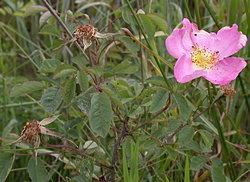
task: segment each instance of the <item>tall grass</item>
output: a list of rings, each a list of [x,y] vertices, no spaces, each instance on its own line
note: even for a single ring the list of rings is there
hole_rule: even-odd
[[[237,24],[241,32],[250,37],[250,0],[224,0],[214,1],[210,0],[156,1],[145,0],[83,1],[48,1],[49,6],[56,10],[57,18],[47,13],[48,17],[44,14],[47,10],[44,1],[6,0],[0,2],[0,44],[0,133],[1,137],[0,158],[0,180],[13,181],[132,181],[171,181],[175,182],[204,181],[249,181],[249,135],[250,107],[249,94],[250,86],[248,65],[232,84],[236,92],[234,96],[222,96],[218,87],[201,78],[185,84],[179,84],[173,76],[173,68],[176,60],[167,53],[165,46],[165,40],[175,28],[180,27],[183,18],[187,17],[207,32],[217,32],[221,27]],[[49,136],[41,135],[41,143],[38,149],[38,161],[34,164],[34,146],[24,143],[8,145],[19,137],[26,122],[43,119],[58,113],[61,117],[47,127],[51,130],[62,134],[63,140]],[[84,51],[80,43],[73,40],[74,31],[79,24],[91,24],[101,33],[115,33],[110,37],[93,41],[91,46]],[[250,59],[250,43],[235,56],[244,58],[248,63]],[[102,111],[101,118],[93,118],[96,108]],[[94,108],[93,103],[99,106]]]

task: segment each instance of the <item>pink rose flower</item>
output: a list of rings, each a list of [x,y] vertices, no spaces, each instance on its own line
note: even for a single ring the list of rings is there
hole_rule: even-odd
[[[183,28],[180,29],[176,28],[173,32],[173,34],[166,39],[166,47],[169,54],[178,59],[175,65],[174,70],[174,75],[177,81],[181,83],[187,82],[199,77],[203,77],[208,80],[214,84],[224,85],[228,84],[237,77],[240,72],[245,68],[247,64],[243,58],[235,57],[229,57],[237,52],[246,45],[247,40],[247,36],[238,31],[238,27],[235,23],[232,27],[224,27],[217,32],[217,34],[213,32],[209,33],[203,30],[198,30],[197,25],[191,22],[185,17],[182,22]]]

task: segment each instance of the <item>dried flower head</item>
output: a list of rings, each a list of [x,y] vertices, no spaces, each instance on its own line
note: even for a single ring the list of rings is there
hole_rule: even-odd
[[[85,25],[81,25],[76,28],[73,34],[76,40],[82,44],[83,45],[83,49],[86,50],[92,43],[92,41],[96,41],[99,38],[106,38],[111,36],[115,34],[114,33],[110,33],[102,34],[98,32],[96,28],[89,24]]]
[[[236,92],[233,87],[232,85],[221,85],[223,86],[219,86],[221,87],[219,88],[222,92],[224,96],[231,96],[236,94]]]
[[[33,121],[35,122],[27,122],[25,126],[24,127],[24,128],[21,133],[21,137],[20,137],[22,141],[27,141],[25,142],[35,145],[38,141],[39,143],[39,137],[40,131],[41,133],[39,122],[37,121]]]
[[[97,38],[95,36],[97,32],[96,27],[95,29],[92,25],[88,24],[89,25],[82,25],[77,28],[74,32],[74,34],[75,38],[79,41],[83,41],[81,40],[84,39],[88,41],[91,41],[96,39]]]
[[[54,116],[52,117],[43,119],[40,123],[39,121],[27,122],[25,126],[21,133],[21,136],[15,141],[11,143],[11,145],[14,144],[22,142],[25,142],[33,145],[35,147],[33,148],[38,148],[40,144],[40,134],[42,134],[56,137],[61,139],[62,137],[63,136],[59,134],[50,130],[45,127],[44,126],[49,124],[56,120],[58,116]],[[37,154],[37,149],[35,152],[36,156]]]

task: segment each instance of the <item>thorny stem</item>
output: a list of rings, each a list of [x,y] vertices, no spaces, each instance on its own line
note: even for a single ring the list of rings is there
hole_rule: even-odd
[[[111,174],[111,178],[110,180],[111,182],[115,182],[115,171],[116,167],[115,167],[117,159],[117,154],[122,142],[124,139],[128,134],[128,123],[129,117],[126,117],[124,121],[123,120],[123,125],[120,135],[117,140],[114,146],[114,148],[112,158],[112,164],[114,172]]]

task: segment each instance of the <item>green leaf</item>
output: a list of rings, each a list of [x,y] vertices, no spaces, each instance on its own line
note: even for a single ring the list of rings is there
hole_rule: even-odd
[[[134,65],[132,65],[132,63],[128,61],[124,61],[122,62],[116,66],[114,67],[112,71],[117,74],[117,73],[126,74],[132,74],[137,72],[138,71],[138,67]]]
[[[146,97],[150,97],[151,99],[151,95],[155,93],[156,93],[156,92],[158,88],[154,87],[149,87],[151,88],[144,89],[137,98],[140,99],[144,99]]]
[[[2,132],[2,137],[4,137],[4,138],[8,136],[8,135],[18,122],[16,119],[12,119],[8,122],[7,126],[6,124]]]
[[[28,163],[28,167],[27,165],[29,175],[32,181],[33,182],[44,182],[48,181],[47,178],[47,172],[42,162],[38,157],[37,160],[37,164],[35,158],[33,157],[31,157]]]
[[[58,108],[62,101],[62,96],[60,88],[56,87],[51,87],[47,89],[46,89],[43,94],[41,98],[41,104],[48,113],[52,113],[56,111],[57,107]]]
[[[58,66],[56,70],[55,69],[55,74],[53,78],[55,79],[65,76],[69,74],[75,73],[77,70],[74,66],[64,64],[59,66]]]
[[[224,166],[222,161],[218,158],[212,158],[211,161],[212,161],[212,165],[213,167],[217,167],[221,169],[223,172],[224,170]]]
[[[85,69],[86,67],[87,62],[88,64],[88,60],[85,59],[87,58],[81,55],[77,56],[72,58],[72,62],[76,64],[79,68],[80,69]]]
[[[109,98],[106,94],[102,93],[98,93],[93,96],[91,100],[90,116],[89,120],[90,124],[90,128],[96,133],[103,137],[105,137],[107,134],[110,128],[110,124],[112,119],[112,111],[111,102]]]
[[[82,91],[88,90],[87,89],[89,86],[87,74],[86,75],[85,71],[81,71],[83,70],[77,72],[77,76],[78,82]]]
[[[150,18],[146,15],[142,14],[140,14],[140,16],[142,20],[145,31],[148,36],[148,39],[152,39],[150,40],[154,39],[155,29],[155,27],[153,23]]]
[[[132,39],[124,36],[123,36],[118,38],[125,46],[128,50],[130,52],[135,55],[137,55],[137,53],[139,50],[139,46],[131,40]]]
[[[10,97],[22,96],[23,95],[28,94],[35,91],[40,90],[44,88],[44,86],[41,82],[35,81],[28,81],[21,84],[22,85],[17,85],[12,88],[10,93]]]
[[[79,68],[79,69],[83,69],[86,68],[86,65],[88,61],[85,59],[87,58],[81,55],[79,55],[77,56],[72,58],[72,62],[76,64]]]
[[[183,120],[183,121],[187,121],[189,118],[189,116],[193,108],[192,106],[188,105],[188,103],[185,97],[177,93],[173,93],[175,94],[173,95],[177,104],[177,105],[179,109],[179,111]]]
[[[101,90],[102,88],[106,94],[107,93],[110,97],[113,103],[114,103],[122,110],[124,109],[124,105],[122,104],[121,100],[118,95],[119,94],[117,94],[112,90],[108,87],[106,86],[101,86]]]
[[[168,155],[168,159],[169,158],[174,161],[177,159],[178,155],[178,154],[172,147],[166,146],[166,150],[165,150]]]
[[[176,129],[180,127],[182,123],[179,121],[172,121],[170,122],[169,122],[165,132],[167,133],[165,134],[171,134],[174,132],[172,131],[178,130]]]
[[[222,169],[218,167],[214,167],[214,169],[213,167],[211,171],[212,177],[212,181],[215,182],[226,182],[226,179],[224,174],[223,173]]]
[[[82,112],[88,116],[89,115],[89,111],[91,106],[91,100],[94,94],[97,93],[97,90],[93,88],[90,88],[88,89],[82,94],[78,96],[76,100],[77,106]]]
[[[211,133],[205,130],[201,130],[203,129],[199,130],[199,132],[201,135],[206,147],[209,149],[211,149],[212,145],[213,145],[213,141],[214,141],[213,137]]]
[[[96,66],[92,66],[94,67],[87,67],[86,70],[91,73],[97,76],[102,76],[103,72],[104,71],[102,67]]]
[[[85,182],[89,181],[89,180],[85,174],[80,173],[80,175],[73,178],[75,180],[78,182]]]
[[[141,106],[147,107],[152,105],[152,101],[151,98],[147,97],[148,98],[144,98],[141,103]]]
[[[52,14],[48,11],[44,13],[40,16],[39,23],[39,27],[41,27],[45,24],[46,24],[49,18],[52,17]]]
[[[185,150],[193,150],[197,152],[201,152],[201,148],[199,144],[195,141],[191,139],[191,140],[181,146],[182,149]]]
[[[123,172],[124,182],[129,182],[129,178],[131,177],[129,177],[128,166],[126,156],[125,150],[125,146],[123,143],[122,148],[122,164]]]
[[[4,182],[9,174],[13,164],[15,157],[13,154],[9,153],[1,153],[0,156],[0,181],[3,182]]]
[[[162,77],[151,77],[146,80],[145,81],[146,83],[153,84],[153,85],[165,88],[169,88],[168,87],[166,83]]]
[[[206,161],[208,157],[200,155],[196,156],[194,156],[191,160],[190,168],[193,170],[198,170],[202,168],[206,163]]]
[[[143,89],[143,85],[140,83],[136,82],[132,84],[134,91],[136,97],[139,96]]]
[[[160,111],[166,104],[166,99],[167,101],[168,95],[169,95],[167,91],[163,89],[160,89],[160,91],[159,89],[153,97],[152,104],[150,108],[149,107],[149,112],[152,113]]]
[[[36,14],[47,10],[47,8],[43,6],[39,5],[32,5],[28,7],[25,9],[25,11],[24,16],[27,17],[27,16],[31,16]]]
[[[211,129],[217,136],[218,134],[218,132],[215,126],[203,115],[201,115],[200,118],[206,125],[209,129]]]
[[[60,37],[60,32],[58,28],[54,25],[48,24],[47,24],[43,26],[39,33],[45,35],[52,35],[58,37]]]
[[[55,39],[57,40],[53,40],[53,42],[50,48],[53,49],[57,49],[61,48],[66,44],[65,40]]]
[[[41,72],[47,73],[51,73],[55,71],[56,69],[61,63],[59,60],[55,59],[47,59],[43,61],[41,66],[39,70]]]
[[[181,146],[186,146],[192,141],[194,134],[195,131],[192,126],[186,126],[182,128],[179,133],[178,142],[180,145]]]
[[[167,32],[167,26],[168,28],[166,20],[159,16],[155,14],[147,14],[147,15],[153,22],[155,24],[160,28],[160,30],[164,31],[162,32]]]
[[[132,180],[134,182],[138,182],[139,180],[139,172],[138,168],[139,162],[139,139],[137,139],[135,146],[131,143],[131,149],[130,147],[131,153],[131,171],[130,169]]]
[[[92,7],[104,6],[105,8],[105,6],[111,8],[111,7],[108,3],[104,2],[92,2],[90,3],[85,4],[87,5],[82,5],[77,9],[76,13],[84,11],[84,10],[89,8]],[[79,2],[81,2],[80,0]],[[77,4],[77,1],[76,2]]]
[[[64,100],[67,104],[70,103],[73,98],[74,98],[76,89],[76,78],[73,77],[73,78],[68,79],[65,84],[64,91]]]
[[[128,10],[125,8],[123,8],[122,11],[122,17],[125,23],[126,21],[127,24],[131,24],[133,22],[134,24],[134,22],[133,18],[128,14],[130,14]]]
[[[132,118],[136,118],[136,117],[144,112],[143,108],[139,106],[135,106],[132,108],[131,109],[128,114],[129,117]]]

